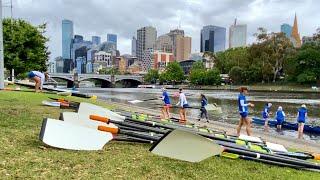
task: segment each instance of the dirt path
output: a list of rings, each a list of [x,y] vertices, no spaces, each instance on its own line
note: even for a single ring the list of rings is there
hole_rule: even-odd
[[[267,141],[284,145],[286,148],[290,148],[297,149],[303,151],[320,153],[320,144],[312,141],[296,139],[291,137],[286,136],[267,133],[263,131],[255,129],[253,129],[253,135],[261,138],[266,141]],[[227,134],[234,135],[236,134],[236,125],[232,124],[228,124],[226,123],[214,121],[209,123],[200,122],[198,121],[193,117],[188,117],[188,121],[200,126],[206,126],[213,129],[220,131],[225,131]],[[159,115],[160,111],[159,109],[153,109],[145,108],[127,104],[119,103],[112,102],[112,104],[116,105],[118,109],[124,110],[127,111],[132,111],[136,112],[149,114],[154,115]],[[245,134],[245,128],[243,128],[241,133]],[[177,114],[173,114],[174,118],[179,116]]]

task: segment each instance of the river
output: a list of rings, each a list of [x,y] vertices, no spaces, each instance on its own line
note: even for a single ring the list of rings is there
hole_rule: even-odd
[[[248,92],[247,100],[255,105],[254,108],[250,108],[250,117],[261,117],[261,113],[265,104],[270,101],[273,105],[270,111],[274,114],[278,107],[278,106],[282,106],[287,116],[286,121],[295,122],[296,118],[297,110],[302,104],[306,104],[308,111],[308,121],[315,121],[320,125],[320,96],[316,93],[294,93],[272,92]],[[213,121],[218,121],[236,124],[239,120],[239,116],[237,106],[237,100],[238,92],[223,90],[185,90],[186,95],[190,106],[200,106],[200,92],[207,96],[209,103],[217,103],[222,109],[222,114],[218,114],[214,112],[209,112],[209,119]],[[137,99],[140,100],[158,97],[162,94],[160,89],[127,88],[79,88],[80,92],[93,94],[102,99],[106,99],[117,102],[128,103],[128,101]],[[149,101],[135,104],[139,106],[151,108],[158,108],[160,112],[161,101],[158,100],[154,101]],[[297,131],[285,130],[281,134],[294,137],[297,137]],[[178,90],[168,90],[168,92],[171,97],[172,104],[176,103],[179,100],[172,95]],[[199,110],[195,109],[189,109],[187,114],[196,117],[199,115]],[[305,134],[304,138],[319,141],[320,143],[320,135],[317,136]],[[263,129],[261,126],[254,126],[254,128]],[[277,133],[273,128],[270,133]],[[172,109],[172,111],[176,113],[178,109]]]

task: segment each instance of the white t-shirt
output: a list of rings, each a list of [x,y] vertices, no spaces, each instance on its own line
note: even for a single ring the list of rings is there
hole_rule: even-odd
[[[36,76],[40,78],[41,83],[40,84],[40,89],[44,88],[43,87],[43,85],[45,81],[45,77],[44,73],[37,71],[32,71]]]
[[[188,104],[187,99],[186,101],[186,97],[184,93],[180,93],[179,96],[179,102],[176,104],[181,106],[182,107],[184,106],[182,105]]]

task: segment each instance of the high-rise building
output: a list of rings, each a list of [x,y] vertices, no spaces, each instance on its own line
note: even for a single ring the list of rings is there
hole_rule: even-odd
[[[208,26],[204,26],[202,30],[201,29],[200,51],[203,52],[209,51],[214,52],[224,51],[225,50],[226,34],[226,28],[217,26],[209,25]]]
[[[141,69],[143,72],[147,72],[152,68],[154,67],[154,55],[153,50],[154,49],[150,48],[144,51],[142,56],[142,60],[140,64],[141,65]]]
[[[136,56],[136,52],[137,40],[135,36],[133,36],[132,41],[131,49],[132,47],[131,51],[131,55],[133,56]]]
[[[101,43],[101,37],[97,36],[92,36],[92,44],[95,45],[100,45]]]
[[[237,24],[236,20],[235,20],[234,24],[229,27],[229,48],[241,47],[246,46],[247,34],[247,25],[245,24]]]
[[[112,58],[111,54],[103,51],[98,51],[100,52],[96,52],[94,55],[94,63],[98,63],[98,64],[102,65],[102,66],[107,68],[112,67]]]
[[[63,68],[64,62],[63,64],[63,59],[60,55],[59,57],[56,57],[54,61],[55,61],[56,65],[56,73],[63,73]]]
[[[181,36],[177,36],[176,42],[176,46],[175,51],[176,49],[176,55],[175,60],[180,61],[186,60],[189,59],[191,52],[191,37],[184,37],[180,35]]]
[[[137,47],[136,52],[137,58],[139,62],[142,62],[143,69],[147,71],[152,67],[151,64],[153,64],[152,58],[151,52],[153,51],[155,44],[157,36],[157,33],[156,28],[155,28],[151,26],[146,26],[148,27],[143,27],[137,30]],[[150,61],[151,62],[146,62],[146,61]]]
[[[180,36],[184,37],[184,30],[176,29],[172,30],[170,30],[170,31],[167,35],[171,37],[172,42],[173,46],[173,51],[174,57],[176,60],[177,56],[177,37],[182,37]]]
[[[154,61],[153,66],[154,64],[153,68],[155,69],[159,69],[160,71],[164,70],[166,66],[167,66],[169,62],[173,62],[174,60],[173,53],[166,52],[160,51],[156,51],[153,53],[154,57]]]
[[[107,34],[107,42],[111,42],[115,43],[116,48],[117,50],[117,35],[115,34]]]
[[[173,52],[173,42],[170,36],[166,34],[164,35],[162,35],[157,38],[155,45],[155,50],[161,51],[164,52],[169,52],[169,53]]]
[[[298,29],[297,18],[295,13],[294,23],[291,34],[291,38],[293,39],[291,39],[295,47],[301,47],[301,40],[300,35]]]
[[[83,42],[83,36],[79,35],[74,35],[73,43],[79,43]]]
[[[286,37],[290,38],[291,36],[292,30],[292,26],[291,25],[284,23],[286,24],[282,24],[281,27],[281,32],[283,32],[286,36]]]
[[[71,53],[72,41],[74,33],[73,28],[73,22],[70,20],[65,20],[67,19],[63,20],[62,21],[62,55],[63,59],[71,59]]]

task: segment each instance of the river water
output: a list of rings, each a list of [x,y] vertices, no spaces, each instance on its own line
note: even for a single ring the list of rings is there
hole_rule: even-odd
[[[287,116],[286,121],[295,122],[296,118],[297,110],[302,104],[306,104],[308,111],[308,122],[314,121],[318,124],[320,124],[320,95],[316,93],[293,93],[271,92],[250,92],[247,96],[247,100],[255,105],[254,108],[250,108],[250,117],[261,117],[261,113],[265,104],[270,101],[273,105],[270,111],[274,114],[278,107],[278,106],[282,106]],[[222,113],[218,114],[213,111],[209,112],[209,119],[213,121],[218,121],[237,124],[239,120],[239,116],[238,112],[237,103],[238,92],[225,90],[185,90],[188,102],[190,106],[200,106],[200,93],[205,94],[208,99],[209,103],[217,103],[222,109]],[[160,89],[127,88],[79,88],[80,92],[93,94],[98,96],[99,98],[118,102],[127,103],[131,100],[140,100],[160,97],[162,93]],[[160,113],[161,100],[157,100],[155,101],[148,101],[136,104],[136,105],[149,108],[156,109],[158,108]],[[297,131],[285,130],[281,133],[288,136],[297,137]],[[198,109],[188,109],[188,115],[196,117],[200,114]],[[168,90],[173,105],[179,100],[172,95],[178,90]],[[306,134],[303,138],[319,141],[320,143],[320,136],[315,136]],[[253,126],[258,129],[263,130],[263,127],[259,126]],[[179,109],[172,109],[172,112],[176,113]],[[278,133],[273,129],[271,129],[270,133]]]

